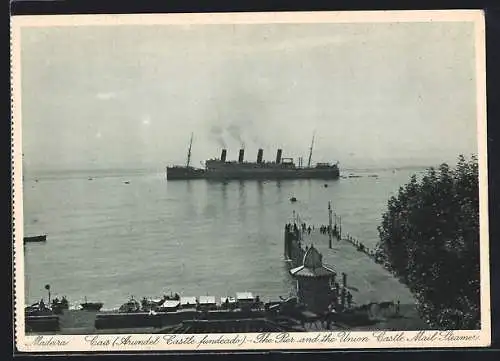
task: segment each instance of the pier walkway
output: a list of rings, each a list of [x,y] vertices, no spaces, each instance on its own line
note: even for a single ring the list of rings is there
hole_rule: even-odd
[[[363,304],[372,302],[399,301],[403,304],[414,304],[415,300],[408,288],[397,280],[391,273],[384,269],[382,265],[378,264],[366,254],[360,251],[352,244],[344,239],[339,241],[333,236],[332,249],[328,247],[329,240],[327,234],[321,234],[316,228],[310,235],[306,232],[303,234],[302,245],[307,246],[314,245],[323,255],[323,261],[335,269],[339,276],[342,272],[347,274],[347,283],[356,304]],[[337,277],[339,283],[341,278]]]
[[[342,289],[343,280],[346,279],[346,289],[352,296],[352,307],[366,309],[371,319],[376,321],[376,325],[369,325],[358,327],[350,327],[351,330],[374,329],[384,329],[411,330],[426,329],[427,325],[420,319],[416,306],[416,301],[409,289],[396,278],[380,264],[376,262],[371,250],[358,246],[361,242],[344,233],[341,241],[333,235],[330,249],[328,231],[321,226],[314,225],[308,233],[309,224],[304,227],[307,231],[299,231],[302,250],[295,241],[297,230],[289,233],[285,228],[285,234],[292,234],[290,243],[285,240],[285,254],[289,255],[291,267],[295,267],[301,260],[306,249],[312,246],[322,254],[323,263],[337,272],[335,280]],[[290,224],[290,229],[295,228]],[[399,312],[394,311],[399,307]]]

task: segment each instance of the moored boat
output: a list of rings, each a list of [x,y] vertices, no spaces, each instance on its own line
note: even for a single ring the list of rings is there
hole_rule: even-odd
[[[64,311],[69,309],[69,304],[68,300],[64,297],[60,300],[57,298],[53,299],[51,307],[52,307],[52,311],[56,314],[62,314]]]
[[[98,311],[103,307],[103,303],[99,302],[87,302],[81,304],[82,310],[91,311]]]
[[[118,312],[123,313],[131,313],[140,312],[141,310],[141,304],[136,300],[132,297],[131,296],[130,300],[125,303],[121,306],[120,307]]]
[[[36,236],[28,236],[23,238],[23,242],[26,243],[42,242],[46,242],[47,235],[40,235]]]
[[[101,302],[87,302],[86,296],[85,298],[85,302],[80,304],[82,310],[91,311],[101,311],[99,310],[103,307],[103,303]]]
[[[25,315],[28,316],[44,316],[51,315],[53,314],[53,310],[44,303],[42,298],[42,300],[33,304],[29,306],[25,307]]]

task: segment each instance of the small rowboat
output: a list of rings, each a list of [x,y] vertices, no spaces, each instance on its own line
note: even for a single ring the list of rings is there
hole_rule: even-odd
[[[101,302],[87,302],[87,298],[85,296],[85,302],[80,304],[80,305],[82,308],[82,310],[91,311],[98,311],[103,307],[103,303]]]
[[[28,243],[32,243],[36,242],[38,243],[42,242],[46,242],[47,235],[41,235],[37,236],[34,236],[24,237],[23,240],[25,244]]]
[[[103,303],[99,302],[86,302],[81,304],[82,310],[91,311],[98,311],[103,307]]]

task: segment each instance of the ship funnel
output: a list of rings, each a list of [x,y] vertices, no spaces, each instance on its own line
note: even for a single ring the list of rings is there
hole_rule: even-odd
[[[221,161],[224,162],[226,161],[227,151],[226,149],[222,149],[221,157]]]
[[[276,159],[276,163],[279,164],[281,163],[282,153],[282,149],[278,149],[277,152]]]
[[[262,163],[263,155],[263,149],[259,149],[258,152],[257,158],[257,162],[258,164]]]
[[[244,149],[240,149],[239,154],[238,162],[241,163],[244,161]]]

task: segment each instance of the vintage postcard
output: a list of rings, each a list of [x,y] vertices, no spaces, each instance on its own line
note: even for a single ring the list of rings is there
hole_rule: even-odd
[[[422,348],[477,347],[490,345],[490,327],[485,72],[485,25],[482,11],[332,12],[37,16],[12,17],[13,225],[15,260],[15,339],[17,350],[25,352],[111,351]]]

